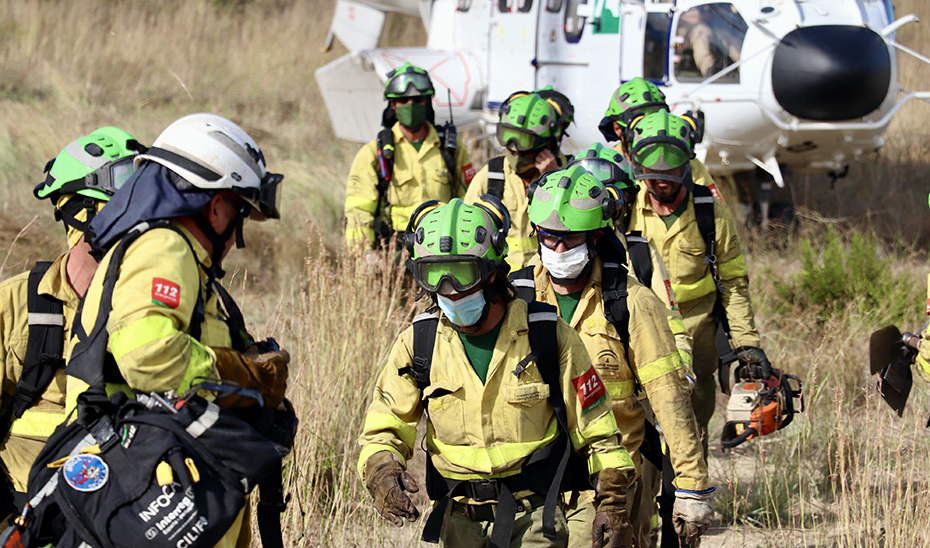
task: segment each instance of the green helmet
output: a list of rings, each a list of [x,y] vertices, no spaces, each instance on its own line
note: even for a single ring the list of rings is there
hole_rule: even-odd
[[[534,93],[521,94],[514,94],[501,106],[500,121],[497,127],[497,137],[500,144],[513,152],[523,152],[539,149],[556,139],[559,126],[559,114],[549,101]]]
[[[557,127],[558,136],[567,135],[566,131],[568,127],[574,120],[574,106],[566,95],[553,89],[550,84],[534,92],[552,105],[558,114]]]
[[[404,97],[429,96],[435,95],[435,91],[431,80],[427,72],[421,68],[406,62],[402,65],[394,69],[387,73],[387,79],[385,83],[384,98],[389,99]]]
[[[75,193],[100,201],[107,201],[134,171],[132,157],[146,150],[133,136],[123,130],[112,127],[103,127],[88,135],[75,140],[62,150],[57,157],[46,164],[45,170],[47,174],[46,180],[34,188],[34,195],[40,199],[49,199],[55,202],[62,195]]]
[[[528,217],[535,227],[540,229],[563,232],[586,232],[608,227],[618,206],[618,196],[616,190],[611,192],[593,175],[581,166],[575,165],[563,170],[547,173],[545,177],[531,185],[528,192],[530,199]]]
[[[418,207],[411,217],[405,235],[406,245],[411,257],[406,265],[420,286],[430,293],[457,291],[468,291],[488,279],[507,254],[506,236],[510,225],[509,215],[506,208],[496,197],[485,194],[475,204],[466,204],[457,197],[447,204],[436,201],[429,201]]]
[[[612,95],[610,102],[603,118],[599,125],[599,129],[608,141],[614,141],[618,139],[611,122],[616,122],[625,130],[635,118],[662,110],[669,110],[664,95],[655,84],[640,77],[636,77],[631,80],[619,86]]]
[[[635,180],[650,179],[668,180],[675,182],[683,182],[684,178],[662,173],[645,173],[644,168],[661,172],[670,171],[682,166],[688,167],[690,159],[695,156],[692,150],[695,128],[687,121],[666,111],[661,111],[649,115],[638,121],[633,127],[630,148],[634,176]]]
[[[621,154],[612,148],[606,147],[599,143],[594,143],[587,149],[577,154],[568,165],[580,165],[601,181],[605,185],[613,185],[624,191],[631,190],[635,192],[637,188],[632,178],[631,171],[629,165]]]

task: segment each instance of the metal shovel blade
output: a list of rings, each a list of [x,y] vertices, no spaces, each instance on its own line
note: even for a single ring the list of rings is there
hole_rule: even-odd
[[[889,325],[872,333],[870,337],[870,345],[869,349],[871,374],[877,374],[887,367],[899,356],[904,345],[901,333],[897,327],[893,325]]]

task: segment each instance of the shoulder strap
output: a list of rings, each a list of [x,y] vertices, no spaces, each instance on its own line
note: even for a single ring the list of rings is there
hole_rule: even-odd
[[[597,246],[598,255],[602,260],[602,296],[607,320],[613,325],[621,340],[627,353],[629,344],[629,313],[627,299],[628,295],[627,286],[627,277],[628,271],[624,254],[619,251],[612,242],[602,239]]]
[[[653,267],[651,254],[648,240],[642,236],[640,231],[633,231],[626,235],[630,260],[632,264],[633,270],[638,280],[646,287],[651,287],[651,282],[653,274]]]
[[[488,193],[496,197],[501,200],[503,200],[504,181],[504,156],[500,156],[491,159],[488,163]]]
[[[528,266],[519,270],[512,272],[508,277],[517,292],[518,297],[528,303],[534,302],[536,298],[535,291],[534,266]]]
[[[0,438],[8,432],[13,420],[20,418],[40,397],[50,384],[57,370],[64,367],[63,353],[64,343],[64,319],[62,302],[48,295],[39,294],[38,287],[42,279],[53,263],[49,262],[38,262],[29,273],[27,285],[27,320],[29,333],[22,373],[11,398],[11,403],[0,418]]]
[[[375,230],[377,234],[389,233],[388,226],[382,226],[381,218],[383,213],[389,209],[389,195],[388,191],[393,174],[394,160],[394,136],[391,127],[385,127],[379,131],[376,141],[377,146],[376,157],[376,171],[378,182],[376,187],[378,194],[378,200],[374,214]],[[386,224],[390,225],[388,220]]]
[[[693,185],[693,200],[698,228],[705,245],[705,264],[709,264],[718,292],[721,290],[719,273],[717,267],[715,251],[716,231],[714,213],[714,196],[709,188],[699,185]]]
[[[448,172],[450,179],[450,184],[455,186],[460,173],[456,168],[457,136],[457,128],[450,120],[441,126],[435,127],[440,140],[440,151]]]
[[[435,310],[422,313],[416,316],[413,321],[413,365],[400,370],[399,374],[410,374],[416,382],[421,392],[429,385],[432,359],[439,319],[439,312]]]
[[[226,321],[230,335],[233,349],[243,352],[255,343],[254,339],[247,330],[241,310],[228,292],[218,281],[214,281],[213,287],[217,294],[227,315]]]

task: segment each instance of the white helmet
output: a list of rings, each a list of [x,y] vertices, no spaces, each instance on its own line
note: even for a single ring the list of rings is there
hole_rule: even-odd
[[[162,164],[195,187],[206,190],[228,190],[244,198],[253,208],[250,216],[254,219],[280,218],[278,206],[279,195],[278,187],[284,176],[267,172],[264,157],[254,140],[241,128],[230,120],[211,114],[199,113],[180,118],[167,127],[144,154],[137,155],[133,161],[137,169],[142,161],[150,161]]]

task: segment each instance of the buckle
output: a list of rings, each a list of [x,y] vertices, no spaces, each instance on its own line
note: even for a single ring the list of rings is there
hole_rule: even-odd
[[[499,499],[500,489],[500,485],[498,480],[490,479],[492,480],[469,480],[466,486],[466,495],[473,500],[480,502]]]

